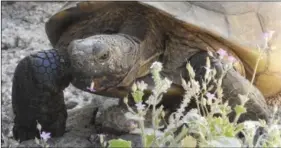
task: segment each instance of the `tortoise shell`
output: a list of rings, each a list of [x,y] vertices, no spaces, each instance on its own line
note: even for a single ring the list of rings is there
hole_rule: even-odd
[[[256,74],[253,79],[253,83],[263,94],[266,98],[267,102],[271,104],[281,104],[281,18],[281,2],[274,2],[270,3],[266,2],[111,2],[105,1],[103,2],[71,2],[66,5],[58,12],[51,17],[46,24],[46,33],[52,45],[55,46],[63,32],[71,25],[76,22],[85,19],[94,12],[102,9],[106,9],[108,5],[119,5],[123,3],[135,3],[135,5],[145,6],[149,9],[154,9],[162,13],[164,17],[168,17],[174,21],[186,25],[186,29],[192,30],[197,32],[201,32],[201,39],[212,47],[216,51],[220,49],[224,49],[231,55],[237,58],[237,62],[235,63],[235,67],[240,73],[251,81],[256,68]],[[203,34],[208,34],[216,39],[216,41],[210,39]],[[259,61],[257,65],[258,58]]]

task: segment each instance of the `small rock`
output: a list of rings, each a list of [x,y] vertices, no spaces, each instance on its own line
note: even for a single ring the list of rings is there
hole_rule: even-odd
[[[71,109],[75,108],[78,104],[79,103],[72,101],[70,101],[66,103],[66,107],[67,109]]]
[[[84,98],[83,101],[88,102],[90,100],[88,98]]]

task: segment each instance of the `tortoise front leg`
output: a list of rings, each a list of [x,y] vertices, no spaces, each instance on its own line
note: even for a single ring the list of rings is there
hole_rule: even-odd
[[[67,114],[65,105],[64,100],[63,91],[69,84],[71,78],[67,70],[69,65],[61,55],[59,55],[57,51],[53,49],[44,51],[28,56],[21,60],[16,68],[14,75],[13,81],[12,92],[12,105],[15,116],[14,121],[13,134],[15,139],[22,141],[32,139],[36,136],[39,136],[39,132],[36,128],[37,120],[42,126],[42,130],[47,132],[51,132],[51,137],[60,136],[65,132],[65,125]]]
[[[241,104],[241,100],[239,99],[238,94],[245,95],[249,92],[249,101],[244,105],[247,109],[247,113],[241,115],[239,121],[240,122],[246,120],[254,120],[263,119],[268,120],[269,116],[269,110],[267,107],[264,97],[260,91],[254,86],[251,86],[251,83],[245,78],[241,76],[238,72],[233,69],[230,69],[223,78],[222,81],[222,86],[224,97],[223,95],[223,100],[228,102],[232,109],[236,106],[236,105]],[[195,79],[199,81],[202,80],[205,74],[206,70],[206,61],[207,57],[209,57],[211,61],[211,68],[215,68],[218,72],[217,77],[218,78],[221,76],[223,68],[222,66],[223,64],[217,59],[209,56],[207,52],[200,52],[191,57],[190,62],[190,63],[193,67],[196,74],[196,75]],[[231,121],[233,120],[235,116],[235,112],[234,111],[228,115]]]

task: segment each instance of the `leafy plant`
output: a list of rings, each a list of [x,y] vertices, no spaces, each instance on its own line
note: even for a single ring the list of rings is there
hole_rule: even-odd
[[[228,103],[222,101],[223,91],[221,87],[223,77],[232,66],[232,64],[236,60],[232,57],[227,55],[223,48],[218,51],[220,61],[221,60],[226,59],[222,57],[228,56],[222,75],[219,79],[215,79],[216,70],[210,68],[210,59],[207,59],[206,67],[207,71],[200,86],[199,82],[195,80],[195,73],[191,65],[188,63],[186,67],[190,77],[188,83],[182,78],[182,86],[185,91],[184,98],[178,110],[170,115],[168,124],[164,119],[165,113],[162,106],[156,109],[156,105],[161,101],[162,93],[166,93],[172,82],[166,78],[162,78],[160,75],[162,68],[162,64],[158,62],[153,63],[151,67],[151,72],[155,85],[151,95],[146,102],[148,106],[143,105],[143,99],[144,91],[148,86],[143,82],[137,82],[132,87],[132,95],[136,104],[136,110],[127,105],[129,112],[127,117],[138,121],[142,142],[144,147],[197,147],[254,147],[281,147],[281,128],[277,126],[278,119],[275,120],[268,124],[267,124],[262,120],[256,122],[252,121],[246,121],[242,123],[237,123],[240,116],[248,111],[244,106],[248,99],[247,95],[238,95],[242,103],[236,106],[234,109],[236,116],[233,122],[229,121],[228,115],[232,110]],[[144,122],[147,112],[152,112],[152,132],[147,132]],[[185,109],[193,98],[197,104],[197,108],[191,110],[185,113]],[[259,127],[263,127],[266,132],[258,137],[257,141],[255,142],[254,137],[256,132]],[[121,145],[118,142],[126,143],[126,141],[119,139],[115,139],[113,144],[111,141],[110,147],[117,147]],[[239,139],[237,135],[241,132],[245,135],[245,139]],[[216,89],[212,94],[210,90],[216,87]],[[165,126],[166,127],[164,131],[160,130]],[[209,52],[210,57],[214,55]],[[127,104],[127,98],[125,98],[125,103]],[[215,114],[220,114],[220,116],[215,116]],[[127,148],[129,145],[127,142]],[[275,113],[277,110],[276,106]]]

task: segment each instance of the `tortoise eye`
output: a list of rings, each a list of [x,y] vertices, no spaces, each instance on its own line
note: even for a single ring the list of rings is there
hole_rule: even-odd
[[[109,59],[110,55],[110,51],[108,46],[106,44],[100,43],[95,43],[93,46],[92,51],[93,49],[93,53],[96,58],[99,62],[103,62]]]
[[[98,55],[100,57],[98,57],[100,61],[104,61],[108,59],[109,57],[109,51],[106,51]]]

